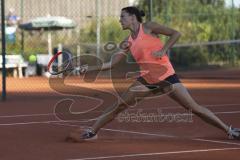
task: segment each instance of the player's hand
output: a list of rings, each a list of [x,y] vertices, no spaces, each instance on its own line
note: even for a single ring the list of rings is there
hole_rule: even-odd
[[[153,52],[152,55],[157,58],[161,58],[166,52],[167,51],[161,50],[159,51]]]

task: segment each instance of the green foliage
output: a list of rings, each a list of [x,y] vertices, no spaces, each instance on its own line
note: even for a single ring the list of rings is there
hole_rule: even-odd
[[[101,43],[105,43],[111,41],[116,42],[114,43],[119,43],[127,37],[128,33],[128,32],[123,31],[119,23],[117,18],[106,18],[102,20],[101,25],[101,29],[100,27],[101,33]],[[91,23],[81,30],[80,35],[80,42],[85,43],[96,43],[96,21],[92,21]]]
[[[47,38],[44,42],[42,37],[37,34],[38,35],[27,32],[24,32],[24,43],[23,45],[24,49],[24,53],[22,53],[25,58],[27,58],[30,54],[35,53],[37,53],[42,52],[42,53],[47,51]],[[20,31],[16,33],[16,39],[17,37],[16,43],[13,44],[9,43],[6,44],[6,53],[9,54],[21,54],[22,50],[21,37],[21,33]]]
[[[225,0],[153,0],[153,20],[161,24],[168,26],[177,30],[182,34],[182,36],[177,43],[184,44],[201,42],[216,41],[236,39],[240,39],[240,9],[234,8],[229,8],[225,6]],[[173,60],[176,64],[188,65],[189,66],[199,64],[208,64],[219,61],[220,62],[233,62],[234,60],[239,61],[239,48],[235,45],[218,45],[214,46],[208,46],[182,48],[178,50],[174,49],[174,54],[175,56]],[[139,0],[138,7],[145,10],[145,12],[148,12],[148,5],[149,1]],[[184,60],[181,58],[187,58]]]
[[[194,66],[207,65],[209,60],[208,52],[207,48],[191,47],[184,47],[182,48],[176,48],[172,49],[171,54],[171,60],[174,64],[175,66],[180,67],[187,67]]]
[[[106,18],[101,21],[101,29],[100,27],[101,35],[101,48],[100,55],[103,60],[110,60],[110,58],[113,52],[105,52],[103,48],[104,45],[108,43],[106,42],[113,42],[117,44],[118,45],[128,36],[129,32],[127,31],[123,31],[118,21],[120,21],[116,18]],[[80,38],[81,50],[84,53],[89,53],[96,54],[96,25],[97,25],[95,20],[92,21],[92,22],[80,31]]]

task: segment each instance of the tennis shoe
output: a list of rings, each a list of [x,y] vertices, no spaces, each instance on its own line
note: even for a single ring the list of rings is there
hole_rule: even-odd
[[[230,126],[228,131],[228,135],[229,139],[235,139],[240,140],[240,129],[238,128],[234,128],[231,126]]]
[[[97,135],[91,128],[87,128],[89,129],[81,130],[83,129],[78,129],[70,133],[68,137],[67,136],[66,141],[78,142],[82,142],[96,140],[98,136]]]

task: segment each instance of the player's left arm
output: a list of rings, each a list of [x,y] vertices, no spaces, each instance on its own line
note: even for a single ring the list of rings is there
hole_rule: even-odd
[[[163,47],[161,51],[159,51],[153,55],[161,57],[164,54],[174,45],[181,35],[180,32],[177,31],[173,29],[159,24],[154,22],[147,22],[145,23],[144,24],[144,28],[146,28],[146,30],[152,34],[157,34],[155,35],[161,34],[169,37],[169,38]]]
[[[125,58],[128,53],[131,44],[126,40],[128,39],[125,39],[122,43],[122,44],[124,43],[127,45],[122,45],[122,46],[118,51],[113,54],[110,61],[102,63],[102,64],[100,67],[99,65],[87,67],[89,68],[87,70],[83,70],[82,74],[88,70],[94,71],[99,70],[108,70],[112,68],[117,64],[123,59]]]

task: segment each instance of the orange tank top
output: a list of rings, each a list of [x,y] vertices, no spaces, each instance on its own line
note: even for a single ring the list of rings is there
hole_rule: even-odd
[[[128,40],[131,45],[130,48],[131,53],[138,64],[140,68],[141,74],[141,75],[148,83],[152,84],[161,81],[174,74],[175,72],[169,59],[166,53],[161,58],[155,57],[152,54],[153,52],[161,50],[163,48],[163,44],[159,38],[144,33],[143,28],[141,23],[138,35],[136,39],[132,39],[131,34],[128,39]]]

